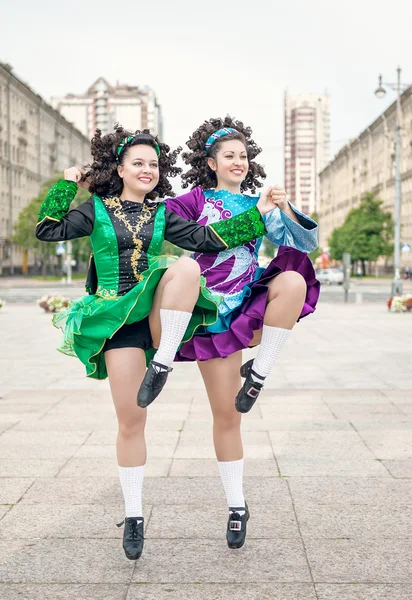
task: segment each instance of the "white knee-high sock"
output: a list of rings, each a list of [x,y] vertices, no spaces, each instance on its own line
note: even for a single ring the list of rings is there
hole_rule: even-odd
[[[164,309],[160,309],[161,329],[161,336],[159,346],[153,360],[168,367],[172,365],[176,353],[185,333],[193,313],[188,312]]]
[[[252,368],[257,374],[261,376],[260,380],[252,376],[258,383],[269,374],[275,362],[289,337],[291,330],[263,325],[262,338],[258,352],[253,363]]]
[[[243,491],[243,477],[244,459],[232,461],[226,461],[222,462],[218,461],[218,465],[229,508],[232,507],[245,507],[245,501]],[[239,511],[242,515],[242,511]]]
[[[145,465],[142,466],[132,467],[123,467],[119,466],[119,475],[124,498],[125,504],[125,511],[126,517],[143,517],[142,506],[142,491],[145,468]]]

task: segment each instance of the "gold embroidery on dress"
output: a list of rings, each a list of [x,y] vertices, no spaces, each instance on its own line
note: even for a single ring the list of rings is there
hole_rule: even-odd
[[[142,210],[138,218],[138,221],[136,225],[131,225],[123,211],[121,202],[118,197],[111,197],[109,198],[105,198],[104,201],[108,208],[114,209],[114,216],[122,222],[128,231],[132,233],[132,239],[134,244],[134,248],[131,259],[131,265],[135,279],[139,282],[143,280],[143,276],[137,271],[138,262],[142,253],[143,242],[138,236],[143,225],[150,221],[152,215],[150,207],[143,203]]]
[[[112,289],[108,290],[109,289],[104,288],[99,285],[96,291],[95,295],[99,296],[105,299],[117,299],[117,294],[116,290]]]

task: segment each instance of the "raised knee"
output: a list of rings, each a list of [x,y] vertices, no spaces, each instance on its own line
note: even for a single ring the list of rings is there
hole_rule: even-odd
[[[290,272],[289,272],[291,277],[290,281],[292,286],[298,291],[301,291],[306,290],[306,282],[303,276],[299,273],[292,271]]]
[[[179,261],[179,268],[183,271],[186,278],[200,279],[200,267],[198,263],[194,259],[187,257],[180,257],[178,263]]]
[[[306,292],[306,281],[302,275],[295,271],[287,271],[278,276],[282,279],[282,285],[291,292],[295,293]]]

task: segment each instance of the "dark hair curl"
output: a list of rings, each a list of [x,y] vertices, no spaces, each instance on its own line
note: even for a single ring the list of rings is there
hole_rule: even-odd
[[[148,129],[132,131],[127,130],[118,124],[114,125],[114,133],[102,135],[101,130],[97,129],[95,134],[91,141],[91,154],[94,161],[86,167],[87,173],[83,176],[90,181],[89,191],[102,197],[119,196],[123,189],[123,181],[117,171],[118,165],[123,163],[129,148],[135,145],[147,145],[156,149],[156,142],[161,152],[158,157],[159,165],[159,182],[153,190],[145,196],[152,201],[158,197],[163,198],[167,196],[171,197],[175,196],[168,178],[178,176],[183,170],[175,166],[181,148],[171,151],[169,146],[159,141],[157,137],[152,135]],[[125,146],[121,154],[117,157],[117,149],[122,139],[130,136],[134,136],[133,140]]]
[[[185,152],[181,155],[185,163],[192,168],[182,175],[182,188],[201,186],[203,190],[213,188],[217,185],[217,178],[215,173],[207,164],[207,158],[215,158],[220,147],[223,142],[236,139],[241,141],[245,146],[249,163],[249,169],[246,177],[241,186],[242,193],[249,190],[254,194],[257,188],[263,185],[258,178],[266,179],[266,174],[263,167],[253,160],[262,150],[251,137],[252,129],[241,122],[227,115],[224,119],[218,118],[212,118],[204,122],[192,135],[187,143],[190,152]],[[234,128],[236,132],[227,135],[213,143],[209,150],[204,149],[206,142],[212,133],[224,127]]]

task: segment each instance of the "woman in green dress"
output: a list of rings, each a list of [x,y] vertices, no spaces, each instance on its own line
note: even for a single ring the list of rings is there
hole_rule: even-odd
[[[103,135],[98,130],[91,143],[92,164],[87,175],[75,167],[65,170],[64,177],[50,191],[40,209],[36,235],[41,240],[52,242],[89,236],[93,250],[96,280],[91,294],[73,301],[67,310],[54,316],[54,324],[63,329],[64,335],[59,351],[82,360],[88,377],[103,379],[108,376],[118,421],[117,454],[121,484],[125,502],[125,524],[123,545],[127,558],[137,560],[143,551],[142,485],[146,460],[145,427],[147,406],[162,389],[176,352],[181,343],[190,339],[197,327],[211,324],[217,320],[217,305],[205,287],[196,262],[184,257],[177,259],[159,256],[164,239],[188,250],[214,253],[239,245],[263,235],[266,229],[260,216],[273,209],[270,193],[263,195],[259,204],[240,215],[212,226],[204,227],[193,221],[188,221],[166,209],[165,204],[154,200],[173,195],[168,178],[180,172],[175,166],[177,154],[147,131],[130,133],[117,125],[113,134]],[[160,303],[162,331],[159,348],[154,356],[148,320],[157,285],[163,277]],[[76,194],[78,185],[88,188],[92,195],[86,202],[69,211],[70,205]],[[136,395],[139,389],[139,406],[136,405]]]

